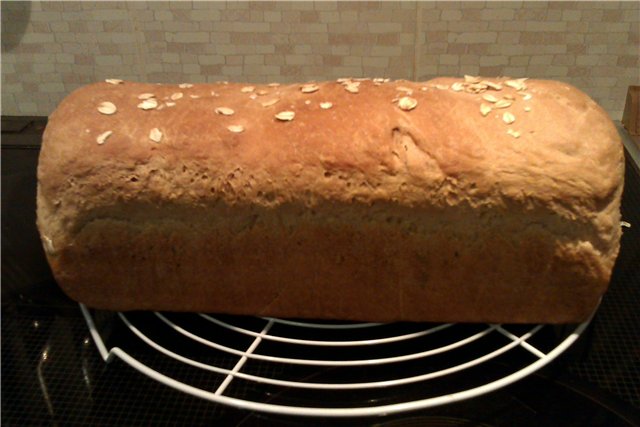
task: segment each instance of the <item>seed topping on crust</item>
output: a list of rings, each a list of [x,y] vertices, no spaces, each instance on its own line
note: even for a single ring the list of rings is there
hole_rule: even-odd
[[[231,125],[227,127],[228,130],[234,133],[240,133],[244,131],[244,127],[240,125]]]
[[[112,131],[108,131],[101,133],[96,139],[97,143],[100,145],[104,144],[106,141],[113,133]]]
[[[225,107],[219,107],[215,109],[215,112],[218,114],[228,116],[232,115],[236,112],[233,109]]]
[[[107,101],[99,104],[98,108],[97,108],[100,113],[107,115],[111,115],[117,112],[117,108],[116,107],[113,103]]]
[[[295,118],[295,113],[292,111],[281,111],[275,115],[275,118],[280,121],[291,121]]]
[[[416,107],[418,103],[416,99],[406,96],[401,98],[398,101],[398,107],[404,111],[408,111],[412,110]]]
[[[161,131],[157,128],[152,128],[149,134],[149,139],[157,143],[161,142],[163,135]]]

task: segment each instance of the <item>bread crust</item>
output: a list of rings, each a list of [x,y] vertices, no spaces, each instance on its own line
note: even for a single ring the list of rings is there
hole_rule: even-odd
[[[44,136],[38,171],[38,226],[57,282],[72,298],[98,308],[124,310],[208,311],[272,316],[382,321],[407,320],[461,322],[575,322],[587,318],[606,289],[619,247],[620,200],[623,184],[623,151],[617,131],[606,113],[586,95],[565,83],[527,79],[525,90],[517,90],[500,79],[488,79],[504,88],[476,94],[451,89],[463,79],[441,78],[426,82],[360,82],[355,94],[339,82],[314,83],[318,89],[307,94],[300,84],[276,86],[239,84],[157,85],[125,82],[121,84],[98,83],[79,89],[67,97],[51,116]],[[512,102],[507,108],[495,108],[485,117],[480,112],[486,93]],[[137,106],[143,93],[151,93],[163,108],[144,110]],[[405,112],[396,101],[406,95],[418,101],[416,107]],[[118,108],[114,115],[101,114],[96,107],[107,100]],[[292,121],[280,121],[274,116],[283,110],[296,113]],[[163,134],[159,143],[149,139],[154,127]],[[215,113],[220,106],[234,110],[232,116]],[[103,144],[97,144],[98,135],[113,131]],[[503,112],[514,114],[515,122],[506,124]],[[266,107],[261,104],[274,98],[279,102]],[[331,102],[331,109],[320,108],[321,102]]]

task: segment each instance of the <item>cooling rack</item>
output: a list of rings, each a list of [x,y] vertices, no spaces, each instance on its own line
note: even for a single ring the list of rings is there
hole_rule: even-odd
[[[103,312],[91,310],[81,304],[80,308],[99,353],[106,363],[119,359],[146,376],[178,390],[213,402],[247,410],[293,416],[355,417],[388,415],[443,405],[479,396],[506,386],[531,374],[551,362],[571,346],[588,326],[591,318],[581,324],[562,327],[547,325],[368,323],[309,322],[273,318],[150,312],[115,313],[117,326],[107,331],[97,326],[96,316]]]

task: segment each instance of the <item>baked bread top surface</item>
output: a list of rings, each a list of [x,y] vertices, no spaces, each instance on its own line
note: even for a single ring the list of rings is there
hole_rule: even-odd
[[[525,209],[549,212],[567,219],[591,223],[606,242],[618,239],[619,204],[623,173],[623,151],[617,131],[607,114],[586,95],[566,83],[536,80],[438,78],[427,82],[356,80],[278,85],[227,83],[187,85],[101,82],[78,89],[66,98],[51,116],[45,132],[39,167],[39,224],[41,231],[53,236],[80,226],[97,210],[129,203],[204,206],[223,200],[228,204],[257,204],[269,207],[289,202],[312,206],[321,201],[340,203],[390,203],[411,208],[438,209],[461,205],[467,208],[508,209],[515,204]],[[475,94],[473,87],[481,79],[503,87],[499,91],[489,87]],[[488,114],[480,111],[490,105]]]

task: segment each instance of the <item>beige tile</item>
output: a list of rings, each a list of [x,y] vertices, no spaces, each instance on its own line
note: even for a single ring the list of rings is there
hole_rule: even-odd
[[[520,32],[510,32],[504,31],[506,32],[501,32],[498,34],[497,43],[500,44],[515,44],[519,43],[521,34]]]
[[[440,15],[440,19],[444,21],[458,21],[462,19],[463,14],[461,10],[455,9],[447,9],[442,11]]]
[[[48,73],[53,73],[55,70],[55,64],[51,63],[45,63],[43,64],[33,64],[32,69],[35,73],[41,73],[39,74]],[[4,86],[3,89],[4,91]]]
[[[615,23],[609,22],[590,22],[589,25],[589,32],[594,32],[609,33],[613,32],[616,33],[623,32],[627,33],[630,29],[630,23],[628,22]]]
[[[567,27],[566,22],[541,22],[529,21],[531,22],[526,22],[524,30],[529,31],[535,31],[554,32],[558,32],[565,31]]]
[[[40,43],[54,43],[54,35],[51,33],[41,33],[27,32],[21,37],[23,38],[19,41],[24,44],[28,44],[33,43],[33,44]]]
[[[18,102],[18,106],[19,110],[18,113],[21,114],[31,115],[39,113],[38,112],[38,105],[34,102],[28,101]]]
[[[61,21],[63,18],[63,14],[58,11],[31,11],[29,17],[32,22],[42,22]],[[5,2],[6,5],[12,2]]]
[[[424,80],[435,77],[437,73],[437,65],[428,65],[424,66],[423,64],[420,69],[419,74],[419,78],[420,80]]]
[[[245,32],[269,32],[270,27],[270,23],[265,23],[243,22],[236,22],[232,24],[232,31]]]
[[[462,54],[464,55],[460,55],[460,65],[463,66],[476,65],[479,63],[480,57],[479,55],[467,54]]]
[[[307,55],[299,55],[291,54],[285,56],[285,64],[290,65],[308,65],[313,64],[313,58]]]
[[[533,46],[529,48],[529,51],[533,53],[552,54],[565,54],[567,50],[567,45],[543,45],[541,46]]]
[[[353,66],[352,67],[346,66],[339,66],[333,68],[332,71],[334,76],[343,77],[364,77],[363,67]]]
[[[375,44],[385,46],[390,46],[401,45],[400,40],[400,36],[397,34],[380,34],[378,35],[377,35]]]
[[[206,10],[193,10],[189,15],[191,20],[196,21],[216,21],[221,18],[221,14],[219,10],[213,9]]]
[[[213,65],[224,64],[225,60],[223,55],[200,55],[198,56],[199,64],[204,65]]]
[[[497,2],[487,1],[484,7],[488,9],[500,9],[504,8],[517,9],[522,8],[524,2],[520,1],[511,1]],[[465,5],[468,5],[474,2],[464,2]],[[546,4],[543,6],[546,8]],[[545,3],[547,2],[542,2]]]
[[[473,54],[483,55],[488,53],[490,44],[484,43],[478,43],[476,44],[469,44],[467,49],[468,53]],[[518,54],[522,53],[522,46],[505,46],[500,49],[502,52],[506,53],[506,47],[510,49],[519,48],[514,54]]]
[[[318,12],[314,10],[309,10],[311,11],[301,11],[299,15],[299,21],[297,22],[306,23],[316,23],[320,21],[319,13]]]
[[[282,17],[282,12],[278,11],[265,11],[264,14],[264,21],[267,22],[281,22],[283,18]]]
[[[606,39],[607,43],[612,44],[624,43],[628,43],[630,39],[630,33],[608,33]],[[589,42],[588,37],[587,35],[586,40],[588,42]]]
[[[340,21],[340,13],[336,11],[322,11],[320,12],[319,13],[319,22],[328,24],[331,23],[336,23]]]
[[[296,54],[311,54],[312,52],[311,45],[305,44],[303,45],[297,45],[293,46],[293,53]]]
[[[509,65],[514,66],[525,66],[529,65],[529,64],[531,57],[527,55],[522,55],[518,56],[513,56],[509,58]]]
[[[203,65],[200,67],[201,71],[204,75],[217,75],[222,73],[222,69],[223,65],[219,64],[220,65]]]
[[[171,11],[167,10],[155,10],[153,13],[154,19],[157,21],[169,21],[173,20],[173,14]]]
[[[243,70],[242,66],[238,66],[224,65],[226,66],[222,66],[221,71],[222,74],[228,76],[241,76],[242,74],[242,70]]]
[[[334,11],[338,9],[336,1],[315,1],[314,4],[314,8],[315,10],[324,11]]]
[[[15,68],[14,63],[7,63],[6,61],[2,63],[2,81],[4,84],[6,77],[15,73]]]
[[[128,10],[124,9],[117,9],[109,8],[111,9],[96,10],[91,13],[92,19],[98,21],[106,21],[125,20],[129,20]]]
[[[225,64],[230,65],[242,65],[244,61],[244,55],[228,55],[224,57]]]
[[[269,65],[278,66],[285,65],[285,61],[283,56],[275,55],[269,55],[265,57],[265,65]]]
[[[180,32],[176,33],[165,33],[167,42],[184,43],[202,43],[209,42],[209,34],[205,32]]]
[[[109,36],[110,41],[114,43],[121,44],[133,44],[137,43],[137,39],[136,34],[132,33],[110,33]]]
[[[517,21],[501,21],[502,23],[502,30],[507,31],[515,31],[519,32],[523,30],[523,25],[521,22]]]
[[[426,49],[427,47],[427,52],[434,54],[437,53],[446,53],[447,51],[448,44],[444,42],[432,42],[434,43],[429,43],[425,44]]]
[[[521,21],[542,22],[546,19],[546,11],[532,8],[528,5],[530,7],[523,8],[516,11],[515,14],[514,19]]]
[[[60,53],[55,55],[55,62],[59,63],[63,63],[72,64],[75,62],[75,57],[73,54],[69,53]],[[46,57],[46,62],[54,62],[48,57]],[[37,61],[37,58],[33,58],[36,59]]]
[[[447,22],[447,29],[452,32],[466,32],[464,33],[473,32],[482,32],[488,30],[488,22],[484,21],[476,21],[463,21]]]
[[[340,22],[358,22],[359,16],[358,18],[358,13],[355,11],[340,11]]]
[[[634,30],[633,24],[630,31],[628,35],[628,41],[629,43],[640,44],[640,31],[636,22],[635,24],[634,22],[635,28]]]
[[[590,44],[586,46],[587,52],[587,53],[592,55],[597,54],[602,54],[607,53],[608,45],[606,44]]]
[[[326,33],[328,28],[327,24],[319,23],[311,23],[307,24],[295,23],[291,23],[291,32],[294,33],[306,34],[311,33]]]
[[[509,63],[509,58],[506,56],[484,56],[480,58],[480,66],[487,66],[508,65]]]
[[[441,10],[433,9],[429,9],[425,10],[422,10],[421,20],[422,22],[430,24],[431,23],[435,23],[441,21],[441,16],[442,12]]]
[[[290,10],[292,11],[281,11],[281,18],[282,22],[289,23],[295,23],[300,22],[300,11],[294,10]]]
[[[275,53],[276,48],[272,45],[266,44],[268,45],[256,45],[256,53],[264,54],[268,54]]]
[[[554,9],[548,9],[546,15],[546,20],[549,21],[558,21],[562,20],[562,10]]]
[[[122,56],[118,55],[102,55],[96,57],[96,65],[101,66],[117,65],[121,65],[123,64],[123,60]]]
[[[200,74],[201,70],[200,65],[196,64],[186,64],[182,65],[182,71],[186,74]]]
[[[600,65],[593,67],[591,70],[591,76],[596,77],[608,77],[614,75],[618,70],[618,68],[614,65]]]
[[[385,23],[368,23],[368,29],[370,33],[399,33],[402,29],[402,24],[398,23],[389,22]]]
[[[555,55],[552,62],[553,65],[564,65],[571,66],[575,64],[576,62],[576,56],[571,54],[568,54],[564,55]]]
[[[161,55],[161,59],[163,63],[176,64],[180,63],[180,55],[176,53],[162,53]]]
[[[579,10],[568,10],[568,9],[562,11],[562,20],[565,21],[580,21],[582,16],[582,12]]]
[[[35,22],[33,21],[28,24],[27,31],[31,31],[37,33],[47,33],[51,32],[50,26],[48,22]]]
[[[28,73],[22,73],[20,74],[20,78],[23,83],[31,82],[35,82],[38,83],[42,81],[42,76],[43,75],[30,72],[26,72]]]
[[[343,59],[343,65],[347,66],[348,67],[358,67],[362,66],[363,62],[363,58],[360,56],[345,56]]]
[[[510,20],[514,19],[515,13],[514,9],[506,8],[499,8],[497,9],[492,9],[482,10],[481,15],[480,14],[482,20],[494,21],[499,20],[499,21],[506,20]]]
[[[335,55],[348,55],[350,51],[348,46],[337,46],[332,44],[331,47],[331,53]]]
[[[265,63],[265,59],[264,55],[245,55],[243,59],[244,59],[244,64],[251,65],[261,65]]]
[[[587,50],[587,48],[584,44],[580,43],[581,44],[568,44],[567,47],[567,53],[574,54],[585,54]]]
[[[314,5],[312,1],[294,1],[296,2],[292,2],[292,8],[302,11],[307,10],[312,10],[314,9]]]
[[[516,55],[531,54],[535,52],[530,48],[525,50],[525,46],[519,44],[515,45],[504,45],[490,44],[488,45],[469,45],[469,51],[471,52],[477,47],[484,51],[485,54],[496,55],[509,55],[507,56]],[[474,53],[480,53],[478,52],[472,52]]]
[[[437,74],[441,76],[458,76],[462,74],[459,67],[454,65],[455,66],[449,65],[438,65],[437,70]]]
[[[499,32],[505,29],[505,22],[503,21],[489,21],[486,29],[489,31],[497,31]],[[506,30],[510,30],[511,29],[507,29]]]
[[[447,31],[448,27],[449,26],[453,24],[454,23],[449,22],[445,22],[444,21],[440,22],[428,23],[423,29],[423,30],[434,31]]]
[[[552,63],[553,59],[553,55],[536,55],[530,57],[530,65],[549,65]]]
[[[167,32],[173,33],[174,32],[178,33],[185,32],[198,32],[200,26],[198,23],[194,22],[167,21],[162,23],[162,29]]]
[[[467,51],[467,44],[462,44],[450,43],[446,45],[446,52],[449,54],[461,55],[466,53]]]
[[[631,55],[619,56],[617,59],[617,65],[623,67],[631,67],[636,68],[640,67],[640,64],[639,57],[636,53],[636,55]]]
[[[402,22],[393,18],[392,13],[388,10],[376,9],[374,10],[370,10],[362,11],[358,12],[359,22],[375,23],[396,22]]]
[[[622,21],[632,23],[632,29],[634,25],[638,26],[638,19],[639,21],[638,15],[640,14],[640,10],[637,9],[633,11],[624,11],[624,15],[623,16]],[[628,2],[631,3],[633,2]]]
[[[598,55],[598,60],[597,65],[609,65],[616,64],[617,61],[619,57],[618,55],[600,55],[599,57]]]
[[[461,43],[495,43],[497,39],[497,32],[465,32],[457,35],[454,42]]]
[[[389,58],[381,57],[364,57],[366,58],[362,58],[362,65],[365,67],[374,67],[385,68],[389,66]]]
[[[64,92],[65,88],[63,83],[41,83],[39,86],[39,90],[46,93],[57,92]]]
[[[230,35],[231,34],[227,33],[212,32],[211,34],[210,32],[210,41],[214,44],[225,44],[230,43]]]
[[[94,55],[82,54],[77,54],[75,55],[74,56],[74,64],[90,65],[94,65],[95,63],[95,57]]]

